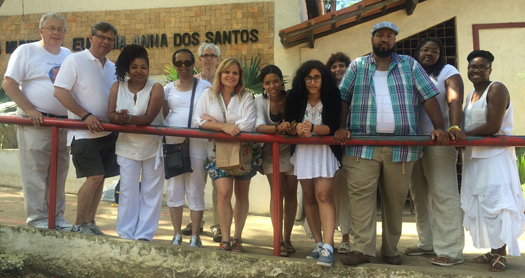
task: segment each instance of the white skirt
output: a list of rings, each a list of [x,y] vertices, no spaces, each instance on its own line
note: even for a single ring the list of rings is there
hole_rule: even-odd
[[[328,145],[297,145],[294,153],[291,158],[291,162],[294,166],[294,173],[297,177],[297,179],[309,179],[322,177],[323,178],[330,178],[334,177],[335,173],[339,168],[339,162]]]
[[[515,160],[508,149],[492,157],[486,158],[472,158],[471,149],[467,148],[465,152],[461,197],[461,206],[465,214],[463,225],[470,232],[475,247],[497,249],[506,244],[508,248],[508,253],[513,256],[520,256],[519,246],[517,240],[525,230],[525,203]]]

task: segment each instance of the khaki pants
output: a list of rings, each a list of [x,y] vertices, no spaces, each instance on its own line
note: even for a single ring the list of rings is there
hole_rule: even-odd
[[[39,127],[19,125],[17,129],[21,177],[24,197],[24,205],[27,216],[26,221],[29,226],[35,226],[48,220],[49,198],[49,183],[50,169],[52,128],[48,127]],[[69,147],[66,146],[67,138],[67,129],[59,129],[59,136],[56,201],[56,220],[62,220],[65,209],[65,184],[69,167]]]
[[[424,156],[420,160],[416,162],[413,170],[410,186],[416,214],[416,225],[419,237],[419,243],[417,247],[424,250],[434,250],[438,256],[444,255],[452,259],[463,259],[462,251],[464,247],[464,230],[462,226],[462,213],[458,188],[456,167],[457,153],[455,147],[424,147]]]
[[[349,193],[350,213],[355,243],[351,251],[357,251],[374,257],[376,253],[376,229],[377,189],[379,188],[381,194],[382,214],[382,239],[381,254],[387,256],[395,256],[399,255],[397,247],[401,234],[402,226],[402,215],[404,206],[408,193],[408,186],[414,162],[392,162],[392,147],[384,147],[378,146],[374,148],[372,159],[368,160],[347,155],[343,155],[343,169],[347,178]]]

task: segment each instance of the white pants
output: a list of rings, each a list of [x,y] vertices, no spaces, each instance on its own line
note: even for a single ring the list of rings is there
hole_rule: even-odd
[[[185,197],[187,197],[189,209],[195,211],[202,211],[205,209],[204,192],[207,172],[204,166],[204,159],[202,159],[191,157],[190,159],[193,173],[186,173],[171,178],[167,181],[168,205],[170,207],[182,207],[185,203]]]
[[[52,128],[48,127],[39,127],[18,125],[17,132],[19,150],[20,168],[24,199],[24,205],[27,216],[26,222],[31,227],[48,220],[49,198],[49,189],[51,146]],[[56,209],[56,220],[63,219],[63,215],[65,210],[65,184],[69,167],[69,148],[66,144],[67,140],[67,129],[59,129],[59,142],[57,172]],[[26,114],[20,112],[16,114]]]
[[[464,230],[462,226],[462,212],[458,187],[456,166],[457,154],[455,147],[446,146],[444,147],[424,147],[424,154],[422,158],[414,164],[410,186],[416,217],[416,225],[419,237],[419,243],[417,247],[424,250],[434,250],[438,256],[443,255],[453,259],[462,259],[463,255],[462,251],[464,247]]]
[[[154,168],[156,157],[141,161],[136,161],[118,156],[117,161],[120,166],[120,191],[116,230],[118,235],[127,239],[146,239],[151,241],[158,226],[160,215],[162,199],[162,193],[164,182],[164,167],[162,163],[156,171]],[[141,180],[140,187],[138,181]]]

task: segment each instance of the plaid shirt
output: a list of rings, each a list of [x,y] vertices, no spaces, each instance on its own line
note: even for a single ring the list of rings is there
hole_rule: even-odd
[[[440,93],[419,63],[411,57],[404,55],[398,55],[394,53],[388,71],[387,82],[391,99],[395,121],[394,135],[419,135],[418,118],[418,104]],[[356,59],[350,64],[340,84],[341,99],[349,103],[349,114],[346,127],[354,135],[376,135],[377,115],[373,78],[373,74],[377,66],[374,56],[370,54]],[[414,146],[394,146],[392,162],[401,162],[415,161],[422,157],[422,147]],[[373,146],[346,146],[346,154],[367,159],[372,159]]]

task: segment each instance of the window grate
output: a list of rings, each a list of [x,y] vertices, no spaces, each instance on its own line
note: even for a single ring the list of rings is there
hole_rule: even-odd
[[[421,40],[425,38],[432,37],[437,38],[441,40],[445,48],[446,54],[446,62],[451,65],[457,68],[457,58],[456,35],[456,24],[455,17],[449,20],[436,25],[429,28],[419,33],[409,37],[397,42],[395,46],[395,52],[398,54],[413,56],[415,50],[418,44]]]

